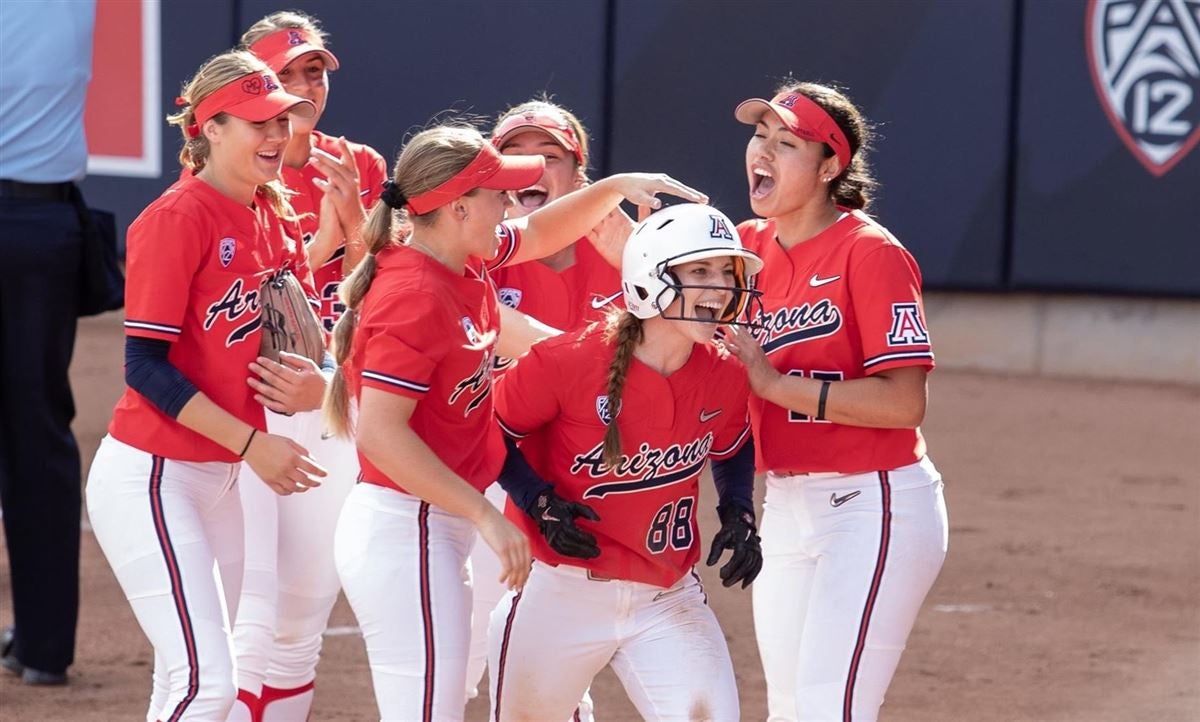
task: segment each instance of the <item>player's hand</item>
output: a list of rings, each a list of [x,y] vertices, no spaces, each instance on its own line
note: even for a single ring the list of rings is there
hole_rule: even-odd
[[[618,206],[612,210],[597,226],[587,233],[587,237],[593,246],[610,265],[619,270],[624,247],[635,226],[634,221]]]
[[[337,208],[337,213],[344,229],[357,229],[365,219],[366,215],[361,200],[360,180],[357,167],[347,141],[343,138],[338,138],[339,157],[326,152],[318,148],[314,148],[310,157],[312,163],[326,178],[313,180],[332,200]]]
[[[687,186],[665,174],[635,173],[620,173],[598,181],[612,184],[615,190],[631,203],[657,210],[662,206],[662,202],[655,196],[659,194],[669,194],[693,203],[708,203],[708,197],[703,193]]]
[[[523,588],[531,569],[532,557],[528,538],[499,511],[487,501],[482,518],[476,523],[479,534],[497,556],[501,564],[501,574],[498,581],[508,589],[517,590]]]
[[[746,368],[752,390],[762,398],[767,398],[769,389],[782,376],[771,364],[759,343],[746,328],[734,326],[726,326],[721,328],[723,336],[721,342],[724,347],[737,356]]]
[[[595,558],[601,553],[594,535],[578,527],[574,521],[581,517],[594,522],[601,520],[598,514],[591,508],[585,504],[567,501],[556,494],[552,488],[548,488],[536,496],[526,511],[536,522],[543,536],[554,551],[563,556],[585,559]]]
[[[725,549],[732,549],[733,553],[728,562],[718,571],[724,587],[731,587],[740,581],[743,589],[750,585],[761,570],[763,561],[760,536],[758,536],[753,512],[736,506],[717,507],[722,524],[721,528],[713,538],[706,565],[711,567],[717,563]]]
[[[254,397],[257,402],[275,412],[290,415],[297,412],[314,410],[321,407],[327,382],[319,367],[310,358],[286,352],[280,352],[280,364],[261,356],[248,365],[253,375],[247,378],[248,385],[256,392]]]
[[[330,194],[326,193],[320,201],[318,212],[318,228],[315,234],[306,246],[309,267],[315,273],[328,262],[343,241],[342,227],[333,198]]]
[[[292,440],[278,435],[259,432],[254,435],[243,456],[244,460],[269,488],[281,495],[303,492],[320,485],[319,478],[327,476],[327,472],[310,457],[307,450]]]

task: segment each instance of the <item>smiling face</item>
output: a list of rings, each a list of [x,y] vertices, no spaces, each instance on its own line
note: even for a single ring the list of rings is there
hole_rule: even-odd
[[[765,112],[756,125],[746,151],[746,166],[752,211],[757,215],[766,218],[779,218],[828,196],[828,183],[821,179],[836,176],[840,166],[836,157],[825,157],[825,145],[804,140],[793,134],[773,112]]]
[[[510,214],[514,217],[524,217],[542,206],[579,188],[581,184],[582,176],[574,155],[562,147],[547,133],[534,129],[516,134],[505,142],[499,151],[506,155],[542,155],[546,162],[544,175],[532,186],[513,193],[514,205]]]
[[[283,150],[291,136],[291,125],[289,112],[284,113],[262,122],[253,122],[225,114],[222,122],[212,119],[206,122],[203,130],[211,146],[209,163],[221,173],[237,183],[252,186],[262,185],[277,178],[281,169],[283,158]]]
[[[320,52],[311,52],[300,57],[287,65],[278,73],[278,77],[287,92],[312,101],[316,107],[316,113],[310,118],[296,118],[294,124],[295,133],[308,133],[315,127],[326,106],[329,86],[325,57]]]
[[[663,311],[662,316],[673,321],[672,327],[696,343],[704,343],[712,339],[719,325],[719,319],[734,300],[734,293],[731,289],[737,287],[737,276],[734,258],[723,256],[682,263],[669,269],[682,288],[668,307]]]

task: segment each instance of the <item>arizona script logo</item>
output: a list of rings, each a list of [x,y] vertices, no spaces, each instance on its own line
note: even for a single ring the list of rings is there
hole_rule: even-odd
[[[714,436],[710,431],[705,436],[683,445],[673,444],[664,449],[654,448],[645,443],[641,444],[637,453],[631,457],[622,455],[617,465],[611,468],[603,462],[603,443],[598,444],[584,455],[576,455],[569,473],[577,474],[584,470],[590,478],[603,478],[611,474],[625,479],[595,485],[584,491],[583,498],[602,498],[609,494],[631,493],[666,486],[692,478],[702,472],[713,443]]]
[[[1200,7],[1195,0],[1089,0],[1086,21],[1086,37],[1093,82],[1107,114],[1122,141],[1149,172],[1159,178],[1172,169],[1200,142]]]
[[[225,343],[226,347],[230,347],[234,344],[243,341],[262,324],[259,309],[259,293],[257,288],[243,292],[243,279],[238,278],[231,285],[221,299],[208,307],[203,327],[208,332],[222,317],[232,324],[248,314],[253,315],[252,319],[234,328],[227,337]]]
[[[758,314],[757,323],[761,328],[754,332],[755,337],[763,347],[765,353],[769,354],[787,346],[829,336],[837,332],[842,327],[842,314],[838,306],[828,299],[822,299],[814,303],[806,303],[796,307],[786,306],[774,311],[763,311]]]
[[[480,365],[472,374],[458,382],[448,400],[449,405],[454,405],[460,397],[465,395],[470,398],[463,411],[464,418],[480,407],[490,394],[492,387],[492,376],[491,369],[493,361],[491,351],[484,352]]]

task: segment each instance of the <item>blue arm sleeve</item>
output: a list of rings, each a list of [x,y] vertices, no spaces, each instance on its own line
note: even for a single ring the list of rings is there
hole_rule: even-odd
[[[719,507],[737,506],[753,513],[754,508],[753,495],[754,471],[754,445],[753,438],[749,438],[737,453],[727,459],[712,461],[712,473],[719,499]]]
[[[507,455],[498,480],[502,487],[519,507],[528,513],[539,494],[553,486],[544,480],[533,470],[513,439],[505,436]]]
[[[199,390],[168,360],[169,342],[160,340],[127,336],[125,347],[125,380],[129,387],[138,392],[171,418],[176,418],[182,409]]]

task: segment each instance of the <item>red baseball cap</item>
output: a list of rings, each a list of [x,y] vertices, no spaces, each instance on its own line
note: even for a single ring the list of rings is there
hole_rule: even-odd
[[[291,112],[305,118],[312,117],[316,111],[316,106],[309,100],[288,93],[282,89],[282,84],[274,73],[268,70],[250,73],[229,82],[203,99],[194,109],[195,125],[197,129],[207,120],[223,112],[251,122],[262,122],[275,117],[284,112]]]
[[[750,125],[758,123],[766,112],[773,112],[793,134],[805,140],[827,144],[832,148],[839,160],[843,170],[849,166],[851,158],[850,145],[842,129],[822,107],[803,94],[785,90],[769,101],[761,98],[752,98],[740,103],[735,110],[735,116],[738,121]]]
[[[302,28],[285,28],[265,36],[252,44],[249,50],[267,64],[275,73],[279,73],[294,60],[308,53],[315,52],[323,54],[327,70],[337,70],[339,66],[338,60],[323,44],[319,38]]]
[[[532,130],[537,130],[545,133],[564,149],[573,154],[580,166],[586,165],[581,142],[570,123],[564,115],[549,108],[513,114],[499,123],[493,131],[492,142],[496,148],[503,149],[503,144],[521,132]]]
[[[518,190],[526,188],[538,181],[544,172],[545,160],[543,156],[532,156],[502,155],[491,145],[485,143],[476,157],[462,171],[433,189],[407,199],[407,205],[416,215],[422,215],[436,209],[476,188],[496,190]]]

